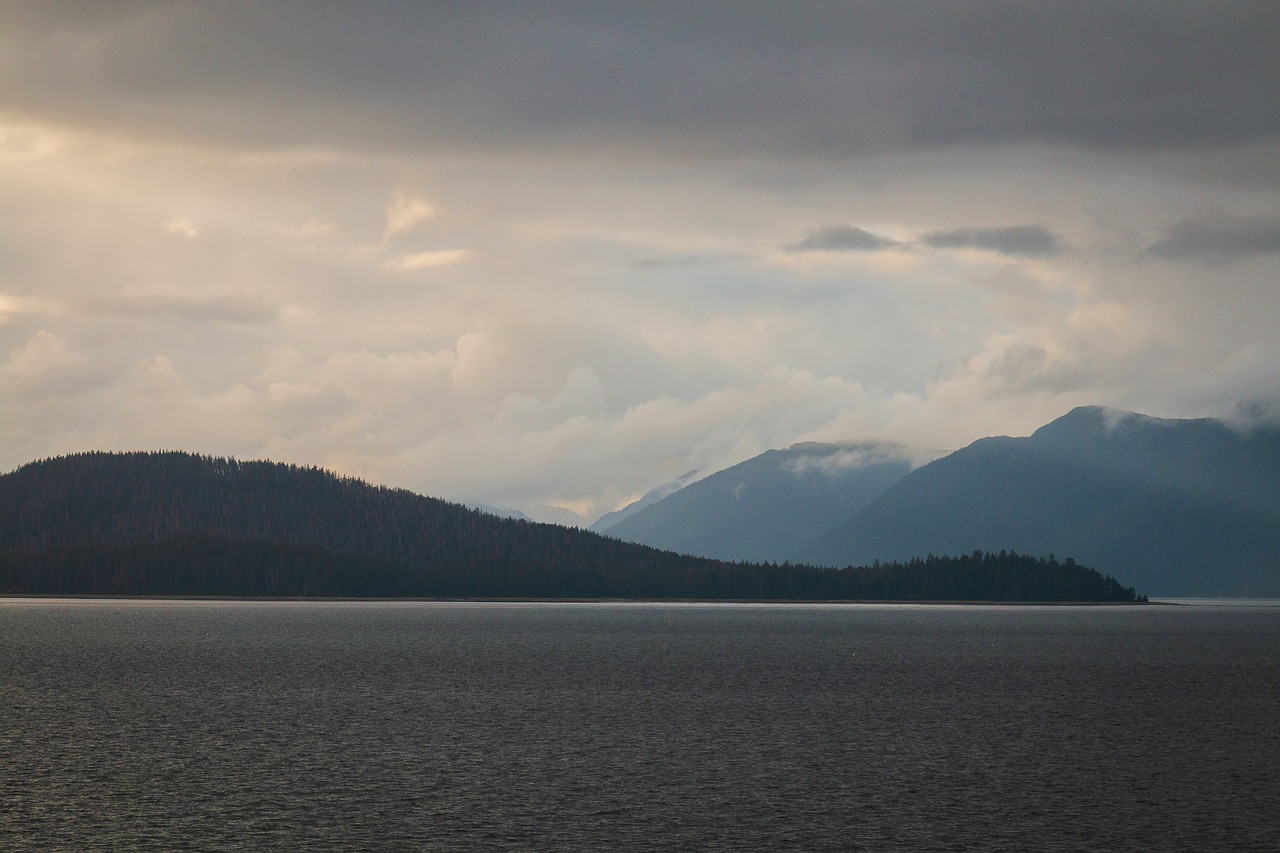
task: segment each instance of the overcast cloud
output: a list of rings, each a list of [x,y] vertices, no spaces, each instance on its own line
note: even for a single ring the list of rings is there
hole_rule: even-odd
[[[1016,226],[985,228],[963,228],[928,232],[920,238],[923,244],[935,248],[974,248],[985,249],[1012,256],[1038,257],[1057,254],[1063,250],[1056,236],[1040,225],[1022,225]]]
[[[1172,258],[1198,259],[1213,262],[1230,262],[1260,255],[1280,255],[1280,216],[1234,217],[1218,216],[1214,217],[1185,219],[1171,225],[1166,238],[1154,244],[1150,249],[1154,254]]]
[[[898,243],[893,239],[877,235],[856,226],[831,225],[820,228],[810,232],[802,239],[786,247],[791,251],[799,252],[814,251],[871,251],[891,247]]]
[[[529,7],[482,3],[0,2],[0,468],[80,449],[177,448],[316,464],[427,493],[540,513],[548,503],[593,517],[691,469],[713,470],[800,440],[892,439],[919,448],[955,448],[986,434],[1023,434],[1078,404],[1099,404],[1168,416],[1224,415],[1280,398],[1280,20],[1273,2],[550,3]]]

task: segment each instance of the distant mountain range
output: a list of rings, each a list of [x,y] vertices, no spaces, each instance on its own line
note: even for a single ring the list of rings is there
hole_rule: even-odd
[[[502,518],[563,525],[569,527],[585,527],[584,518],[571,510],[551,505],[541,504],[530,507],[530,511],[536,514],[537,518],[521,510],[508,507],[499,507],[488,504],[464,501],[462,505],[472,509]]]
[[[957,557],[978,552],[1072,559],[1152,595],[1280,597],[1280,427],[1242,429],[1212,419],[1168,420],[1095,407],[1074,409],[1026,438],[988,437],[941,458],[888,443],[800,444],[763,454],[706,477],[694,471],[593,524],[593,532],[511,518],[305,468],[168,453],[88,454],[36,462],[0,477],[0,591],[53,591],[50,579],[63,576],[62,591],[83,587],[85,565],[99,566],[92,591],[227,590],[247,587],[276,594],[332,594],[673,597],[885,597],[890,586],[857,587],[850,574],[807,568],[906,563],[930,555]],[[217,583],[161,577],[176,563],[205,566]],[[236,566],[261,572],[252,581]],[[902,598],[924,593],[896,588]]]
[[[891,443],[832,444],[800,443],[783,450],[772,450],[679,488],[663,487],[671,493],[653,500],[654,492],[618,513],[611,524],[602,519],[590,528],[619,538],[677,552],[731,560],[780,562],[794,559],[799,551],[870,503],[919,464],[934,456]]]
[[[1012,549],[1027,553],[1068,555],[1160,596],[1280,596],[1280,430],[1264,427],[1238,431],[1218,420],[1168,420],[1094,407],[1075,409],[1025,438],[989,437],[910,473],[871,504],[797,554],[798,559],[832,566],[900,558],[907,555],[964,553],[974,549]]]
[[[1167,596],[1235,596],[1280,597],[1280,430],[1273,427],[1235,428],[1215,419],[1169,420],[1095,407],[1075,409],[1026,438],[990,437],[917,468],[908,449],[883,445],[797,445],[784,451],[771,451],[684,487],[607,529],[609,535],[696,555],[841,566],[983,550],[1073,557],[1150,593]]]
[[[169,453],[90,453],[37,461],[0,477],[0,594],[303,596],[393,596],[608,598],[1134,601],[1136,591],[1081,565],[1036,557],[977,553],[856,569],[744,564],[681,555],[577,529],[505,518],[400,490],[378,487],[313,468]]]
[[[695,469],[673,480],[654,488],[635,501],[618,510],[605,513],[587,528],[594,532],[603,533],[629,517],[685,487],[699,478],[701,472]]]
[[[462,504],[468,508],[501,518],[520,520],[531,522],[534,520],[525,513],[515,509],[495,507],[490,505],[478,503],[467,502]]]

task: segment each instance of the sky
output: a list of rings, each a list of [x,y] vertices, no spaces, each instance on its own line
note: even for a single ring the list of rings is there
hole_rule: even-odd
[[[922,449],[955,450],[984,435],[1024,435],[1078,405],[1104,405],[1164,417],[1275,417],[1280,386],[1280,6],[1268,2],[739,2],[353,3],[0,0],[0,471],[38,458],[87,450],[176,449],[314,465],[426,494],[523,510],[538,519],[593,518],[693,469],[713,471],[796,441],[891,440]]]

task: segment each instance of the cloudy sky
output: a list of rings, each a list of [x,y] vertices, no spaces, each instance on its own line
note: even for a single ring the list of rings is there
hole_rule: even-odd
[[[520,508],[542,518],[562,506],[591,519],[692,468],[716,469],[800,440],[890,439],[923,448],[954,449],[986,434],[1024,434],[1079,404],[1100,404],[1178,418],[1265,410],[1280,390],[1280,7],[1268,2],[519,3],[63,2],[0,2],[0,471],[48,455],[91,449],[178,449],[314,464],[428,494]]]

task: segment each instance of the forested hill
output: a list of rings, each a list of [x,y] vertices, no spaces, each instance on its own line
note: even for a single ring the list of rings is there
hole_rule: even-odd
[[[1007,554],[980,554],[845,570],[731,563],[683,556],[574,529],[496,517],[455,504],[337,476],[319,469],[173,453],[89,453],[34,462],[0,478],[0,592],[50,594],[273,595],[827,599],[1133,601],[1136,593],[1086,567]]]
[[[658,558],[660,553],[562,527],[500,518],[465,506],[332,474],[324,470],[262,461],[241,461],[173,452],[153,453],[90,453],[38,461],[0,478],[0,550],[31,550],[62,546],[118,546],[195,536],[304,546],[419,565],[439,565],[462,559],[520,558],[536,563],[578,563]]]

